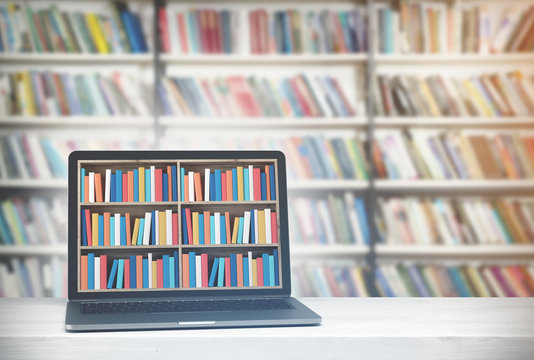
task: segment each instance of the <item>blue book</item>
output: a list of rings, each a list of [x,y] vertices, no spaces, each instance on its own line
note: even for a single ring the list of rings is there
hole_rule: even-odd
[[[148,242],[151,243],[151,245],[156,245],[156,214],[154,210],[152,211],[151,220],[151,228],[152,232],[151,237],[151,241]]]
[[[213,263],[211,272],[208,286],[211,287],[215,286],[214,285],[216,275],[219,262],[219,258],[215,257]]]
[[[458,290],[458,294],[462,297],[470,297],[471,295],[464,282],[461,277],[457,268],[450,268],[449,267],[448,272],[454,284],[455,284],[455,288]]]
[[[221,170],[217,169],[215,171],[215,200],[217,201],[221,201],[222,199],[222,193],[221,174]]]
[[[137,245],[142,245],[143,242],[144,230],[145,219],[144,218],[140,218],[140,223],[139,227],[138,236],[136,242]]]
[[[212,201],[215,201],[216,199],[216,198],[215,173],[210,173],[210,195],[209,193],[210,199],[208,200]]]
[[[139,202],[139,171],[138,169],[134,169],[133,172],[133,177],[134,195],[134,202]]]
[[[118,259],[119,263],[117,273],[117,284],[116,288],[118,289],[122,289],[123,287],[124,269],[124,259]]]
[[[163,287],[165,288],[169,288],[169,283],[170,279],[169,272],[169,256],[167,255],[163,255]]]
[[[94,289],[94,253],[88,253],[88,259],[87,257],[88,267],[87,273],[88,275],[88,289],[90,290]]]
[[[376,280],[379,286],[387,297],[395,297],[395,295],[389,285],[380,267],[377,267],[376,272]]]
[[[176,249],[174,252],[174,261],[173,263],[174,267],[174,271],[175,287],[179,287],[179,267],[178,256],[178,252]]]
[[[231,285],[232,287],[236,287],[237,285],[237,261],[236,254],[231,254],[230,257],[230,269]]]
[[[59,178],[67,178],[67,169],[65,163],[66,163],[63,158],[56,150],[56,148],[52,144],[50,139],[44,138],[40,141],[42,147],[44,150],[46,157],[50,160],[49,163],[52,166],[54,175]]]
[[[171,183],[172,189],[172,201],[178,201],[178,197],[177,178],[177,168],[176,166],[172,166],[171,168],[172,184]]]
[[[81,221],[82,239],[82,246],[88,246],[87,236],[86,225],[85,216],[85,212],[83,208],[81,211]]]
[[[189,255],[189,265],[190,283],[189,281],[190,288],[195,288],[196,286],[196,253],[194,252],[190,252]]]
[[[244,219],[243,217],[239,217],[238,231],[237,242],[238,244],[242,244],[243,242],[243,237],[244,223]]]
[[[123,11],[120,15],[126,31],[128,40],[132,51],[132,53],[140,53],[141,49],[138,41],[138,37],[136,34],[134,27],[134,22],[132,14],[128,11]]]
[[[115,245],[115,223],[114,218],[113,216],[110,220],[110,245],[113,246]]]
[[[220,217],[220,229],[221,233],[220,238],[220,243],[223,244],[227,244],[226,233],[226,224],[225,217],[226,216],[222,215]],[[228,239],[229,242],[232,239]]]
[[[358,215],[359,221],[361,227],[363,238],[364,244],[368,245],[370,236],[369,233],[367,214],[366,213],[363,199],[359,198],[355,198],[354,204],[355,204],[356,211]]]
[[[251,200],[250,197],[249,178],[249,173],[248,168],[244,168],[243,170],[244,182],[244,200],[247,201]]]
[[[151,202],[151,180],[150,171],[149,169],[145,169],[145,202]]]
[[[270,286],[274,286],[275,285],[275,281],[274,260],[274,256],[269,254],[268,259],[269,265],[268,263],[269,269],[269,284]]]
[[[180,193],[181,199],[182,201],[185,199],[184,190],[185,192],[184,183],[185,170],[184,168],[180,168]]]
[[[162,192],[163,192],[162,196],[163,200],[161,201],[169,201],[168,186],[168,175],[167,173],[163,173],[162,176],[162,188],[163,186]]]
[[[243,275],[244,279],[243,283],[245,287],[251,286],[249,284],[249,272],[248,257],[244,257],[243,260]]]
[[[199,229],[199,244],[204,244],[204,214],[200,213],[199,213],[198,217]]]
[[[130,267],[130,288],[132,288],[132,289],[137,287],[136,276],[136,257],[137,256],[134,255],[130,256],[130,263],[129,261]]]
[[[232,176],[233,194],[233,201],[238,201],[238,195],[237,176],[237,169],[232,169]],[[229,198],[228,200],[230,200]]]
[[[223,287],[224,285],[224,276],[225,258],[223,257],[222,256],[219,260],[218,280],[218,282],[217,286],[219,287]]]
[[[114,281],[115,283],[115,278],[117,273],[118,265],[118,261],[116,258],[113,262],[113,263],[109,278],[107,285],[108,290],[109,289],[112,289],[113,285]]]
[[[228,10],[222,10],[220,13],[220,18],[222,33],[223,52],[227,54],[232,53],[232,39],[230,11]]]
[[[263,172],[262,171],[260,175],[261,181],[261,200],[267,200],[266,183],[266,174]]]
[[[253,244],[257,243],[256,242],[255,235],[255,221],[254,210],[252,210],[250,211],[251,215],[251,224],[250,233],[251,239],[250,243]]]
[[[275,180],[275,176],[274,165],[269,165],[270,181],[270,193],[271,199],[269,200],[276,200]]]
[[[121,216],[120,219],[120,245],[123,246],[127,245],[127,241],[126,226],[126,218],[123,216]]]
[[[267,253],[263,253],[265,254],[262,254],[263,268],[263,282],[264,286],[269,286],[270,282],[269,281],[269,256]]]
[[[210,215],[210,244],[215,244],[215,219],[214,215]]]
[[[278,250],[276,249],[273,250],[274,262],[274,274],[275,286],[279,286],[280,284],[279,274],[278,255]]]
[[[175,264],[174,266],[175,258],[173,257],[169,257],[169,264],[168,269],[164,269],[164,271],[168,271],[169,273],[169,288],[174,288],[176,287],[175,280]]]
[[[187,221],[186,212],[185,208],[182,208],[182,232],[183,244],[188,244],[188,236]]]
[[[138,43],[140,48],[140,52],[146,53],[148,50],[146,43],[145,38],[142,31],[141,22],[138,14],[131,14],[133,22],[135,34],[136,34]]]
[[[111,175],[110,186],[110,202],[117,202],[116,193],[117,189],[116,178],[116,174],[112,173]]]
[[[122,172],[121,170],[117,170],[116,173],[116,202],[122,202]]]
[[[148,288],[149,283],[148,278],[148,272],[149,274],[148,265],[148,259],[143,259],[143,288]]]
[[[98,218],[98,245],[100,246],[104,246],[104,217],[103,215],[99,215]]]
[[[80,193],[81,197],[80,198],[80,202],[84,202],[84,193],[85,195],[84,188],[85,172],[85,168],[81,168],[80,181]]]

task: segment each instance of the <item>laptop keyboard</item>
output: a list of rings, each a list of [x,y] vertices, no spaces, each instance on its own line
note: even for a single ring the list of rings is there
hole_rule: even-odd
[[[217,311],[245,311],[268,310],[275,310],[294,309],[292,305],[281,299],[249,299],[245,300],[201,300],[195,301],[191,300],[175,301],[150,301],[128,302],[108,302],[82,303],[82,313],[87,314],[135,313],[149,313],[182,312]]]

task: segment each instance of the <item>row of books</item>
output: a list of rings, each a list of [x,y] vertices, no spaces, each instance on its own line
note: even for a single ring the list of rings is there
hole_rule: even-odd
[[[199,254],[192,252],[186,254],[182,254],[182,288],[232,287],[257,287],[280,286],[279,273],[279,265],[278,250],[274,249],[272,254],[267,253],[257,254],[253,254],[250,250],[247,254],[233,253],[226,257],[220,257],[209,255],[205,253]]]
[[[534,77],[517,70],[506,73],[496,73],[465,77],[434,75],[423,76],[417,75],[393,75],[381,74],[377,75],[375,90],[373,95],[374,107],[378,116],[424,116],[428,117],[451,116],[474,116],[493,117],[516,116],[534,116]]]
[[[383,53],[475,53],[530,52],[534,51],[534,26],[532,22],[534,15],[534,6],[526,7],[515,4],[509,6],[500,12],[498,17],[490,13],[497,10],[490,5],[482,4],[461,8],[456,3],[438,2],[422,2],[402,0],[397,8],[386,6],[378,8],[375,14],[378,32],[377,50]]]
[[[149,51],[147,46],[139,15],[130,11],[126,2],[114,1],[109,4],[109,10],[102,13],[60,10],[56,4],[36,11],[26,3],[22,5],[14,2],[0,6],[0,52],[21,53],[35,52],[40,53],[143,53]]]
[[[534,268],[532,264],[524,265],[478,265],[470,264],[459,266],[448,266],[431,264],[425,265],[407,264],[385,265],[377,266],[376,277],[377,288],[381,296],[462,297],[534,297]]]
[[[364,271],[362,267],[353,265],[333,264],[300,264],[292,267],[292,295],[300,297],[368,297],[369,293],[364,276]]]
[[[58,197],[31,197],[27,198],[17,197],[11,197],[0,201],[0,245],[27,245],[54,244],[65,243],[67,238],[66,223],[67,204],[66,199]]]
[[[57,256],[53,256],[45,261],[43,258],[33,257],[13,257],[8,260],[0,262],[0,297],[46,297],[67,298],[67,276],[66,278],[67,261]]]
[[[312,198],[300,197],[292,198],[289,202],[289,229],[291,236],[291,241],[297,243],[333,244],[337,243],[346,244],[354,244],[365,245],[369,244],[369,233],[367,215],[363,198],[356,198],[352,192],[346,192],[341,196],[337,196],[333,194],[329,194],[325,197]]]
[[[315,54],[320,53],[348,53],[363,52],[367,50],[366,20],[364,14],[358,9],[342,11],[333,11],[326,9],[319,11],[292,9],[271,11],[261,8],[248,12],[250,47],[250,53],[255,54],[277,53],[282,54],[298,54],[306,52]]]
[[[189,208],[182,208],[182,234],[183,244],[195,245],[212,244],[274,244],[278,243],[278,228],[277,213],[268,208],[263,210],[256,209],[244,211],[244,216],[234,216],[233,227],[231,227],[232,221],[229,212],[214,212],[212,216],[210,211],[198,212],[193,211]]]
[[[232,76],[212,78],[200,77],[171,77],[163,78],[158,87],[160,102],[164,115],[186,116],[267,117],[346,117],[356,115],[352,101],[348,99],[339,81],[335,77],[303,74],[276,79],[256,76]]]
[[[417,245],[430,244],[462,245],[485,244],[524,244],[531,243],[534,238],[534,205],[533,201],[501,198],[493,199],[457,199],[451,200],[440,198],[429,199],[401,198],[378,198],[377,226],[381,231],[381,240],[388,244],[413,244]]]
[[[149,116],[149,111],[140,87],[136,80],[132,76],[115,72],[108,76],[95,73],[81,73],[77,74],[31,70],[0,74],[0,115],[47,116],[91,116],[130,115]]]
[[[373,160],[375,164],[378,176],[382,178],[399,179],[517,179],[534,178],[534,135],[522,135],[518,132],[498,133],[470,133],[463,131],[444,132],[437,130],[410,129],[406,131],[379,131],[375,134],[377,139],[373,152]]]

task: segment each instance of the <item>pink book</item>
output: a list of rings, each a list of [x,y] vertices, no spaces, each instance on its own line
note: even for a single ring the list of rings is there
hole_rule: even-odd
[[[163,288],[163,260],[158,258],[156,263],[157,265],[157,288]]]
[[[221,175],[221,182],[222,192],[221,190],[222,201],[227,201],[227,192],[228,194],[227,187],[227,177],[226,173],[222,172]]]
[[[122,176],[122,190],[123,188],[122,200],[123,202],[127,202],[128,200],[128,177],[127,173],[123,173]]]
[[[271,229],[272,243],[278,243],[278,239],[277,222],[277,216],[276,212],[271,212]]]
[[[202,275],[202,287],[208,287],[209,274],[208,271],[208,254],[201,254]]]
[[[231,267],[230,262],[230,258],[228,257],[226,258],[225,259],[225,286],[227,287],[231,287],[231,275],[230,271]]]
[[[124,268],[125,273],[124,278],[124,287],[125,289],[129,289],[130,287],[130,261],[129,259],[125,259],[124,261],[124,265],[125,269]]]
[[[103,289],[107,288],[107,255],[101,255],[100,258],[100,284],[100,288]]]
[[[257,286],[263,286],[263,259],[260,257],[259,256],[256,260],[257,268]]]
[[[172,244],[174,245],[178,245],[178,215],[177,213],[173,213],[172,216]]]
[[[192,224],[191,217],[191,210],[190,208],[186,208],[186,219],[188,235],[188,244],[191,245],[193,244]]]
[[[158,202],[162,201],[162,169],[155,169],[155,201],[159,201]]]

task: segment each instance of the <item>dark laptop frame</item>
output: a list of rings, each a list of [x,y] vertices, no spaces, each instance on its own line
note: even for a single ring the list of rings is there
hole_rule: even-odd
[[[285,155],[280,151],[155,151],[74,151],[69,155],[68,196],[69,205],[68,216],[68,297],[70,301],[110,300],[171,299],[205,298],[254,297],[290,297],[291,290],[287,197],[286,166]],[[143,291],[78,293],[77,274],[78,261],[77,254],[77,246],[78,218],[77,210],[79,177],[77,164],[79,160],[172,160],[170,159],[198,160],[213,159],[276,159],[278,164],[277,178],[278,182],[280,242],[281,250],[281,273],[282,287],[273,289],[235,290],[188,290]]]

